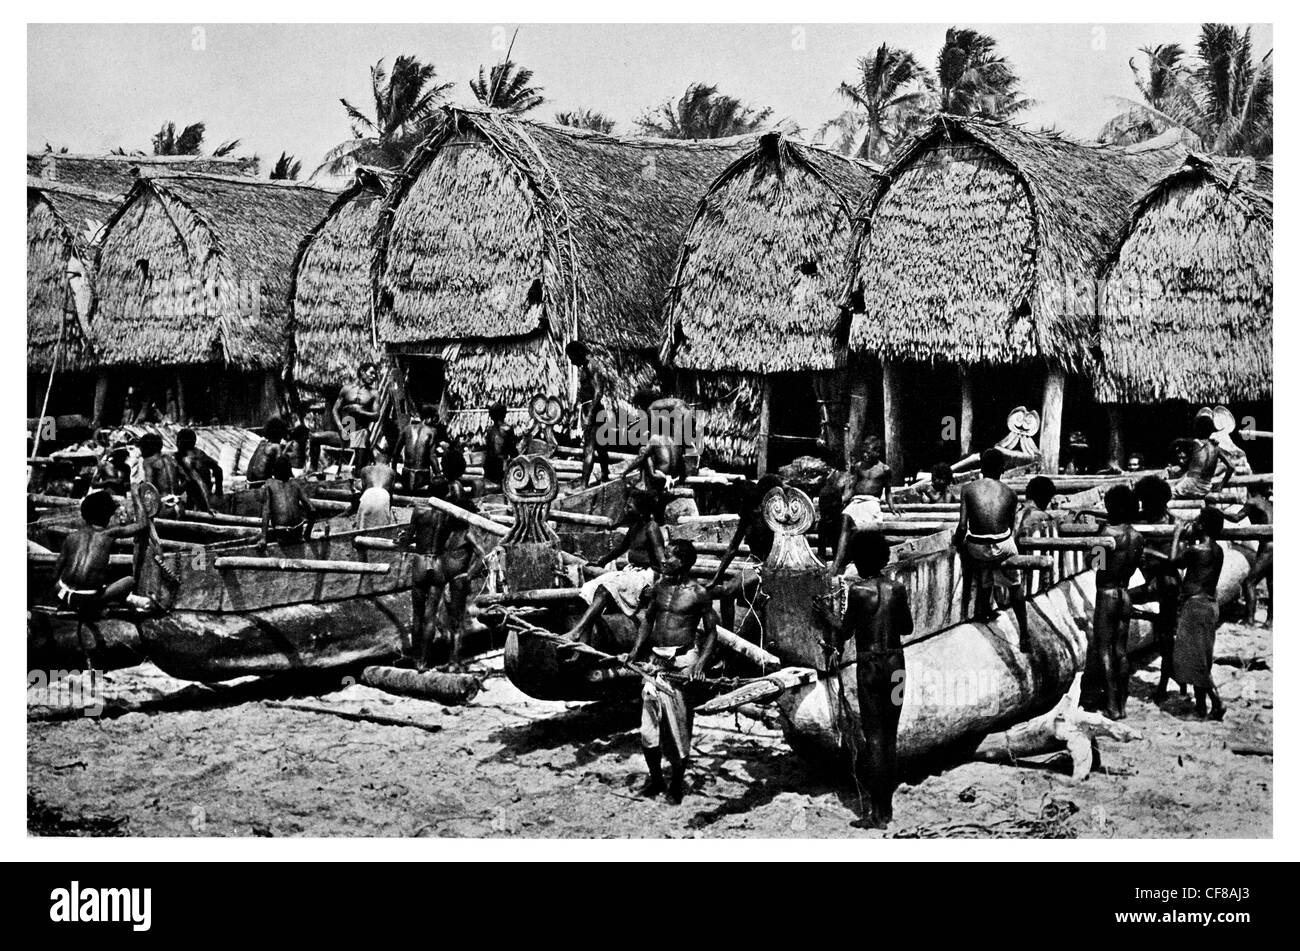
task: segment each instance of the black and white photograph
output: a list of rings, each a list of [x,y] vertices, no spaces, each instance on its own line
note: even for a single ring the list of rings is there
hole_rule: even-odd
[[[23,729],[26,838],[424,840],[775,840],[852,847],[857,860],[920,855],[930,840],[1270,840],[1274,838],[1274,25],[1168,9],[1153,22],[1012,22],[976,5],[963,21],[903,8],[840,9],[838,22],[567,22],[543,4],[509,22],[207,22],[200,4],[182,22],[26,23],[26,721]]]

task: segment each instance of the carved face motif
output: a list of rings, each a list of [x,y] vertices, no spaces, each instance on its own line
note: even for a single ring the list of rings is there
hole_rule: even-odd
[[[150,518],[156,517],[161,509],[161,496],[158,490],[152,483],[142,482],[136,488],[136,493],[142,511],[138,515]]]
[[[558,493],[558,481],[555,470],[549,461],[541,456],[519,456],[509,462],[506,467],[503,482],[504,493],[511,503],[521,502],[544,503],[554,500]]]
[[[1012,434],[1027,437],[1036,435],[1040,427],[1040,417],[1038,413],[1023,406],[1019,406],[1012,410],[1007,419],[1007,425]]]
[[[798,488],[787,486],[771,488],[761,502],[763,516],[767,525],[778,535],[801,535],[807,532],[814,522],[815,516],[814,504],[808,495]]]
[[[563,414],[563,409],[560,401],[557,397],[538,394],[531,398],[529,405],[530,416],[534,422],[546,426],[553,426],[559,422]]]

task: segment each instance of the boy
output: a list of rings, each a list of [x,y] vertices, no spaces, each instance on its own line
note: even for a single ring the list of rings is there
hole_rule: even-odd
[[[270,478],[265,481],[262,515],[262,547],[269,542],[284,544],[298,544],[310,539],[315,517],[311,502],[301,483],[293,481],[291,463],[286,455],[281,454],[276,457]]]
[[[1138,514],[1137,496],[1126,484],[1110,488],[1105,497],[1107,525],[1099,534],[1114,539],[1114,548],[1101,552],[1101,561],[1096,573],[1096,595],[1092,628],[1090,633],[1082,687],[1084,709],[1097,709],[1097,696],[1101,695],[1105,716],[1115,721],[1125,718],[1129,682],[1128,643],[1132,605],[1127,588],[1133,574],[1142,566],[1145,539],[1132,525]]]

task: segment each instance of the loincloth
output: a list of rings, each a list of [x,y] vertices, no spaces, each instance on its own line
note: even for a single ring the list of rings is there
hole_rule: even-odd
[[[364,529],[388,525],[394,522],[391,506],[391,496],[388,490],[378,486],[372,486],[364,491],[360,498],[357,517],[357,529]]]
[[[1189,475],[1185,475],[1174,482],[1170,484],[1173,499],[1198,499],[1203,498],[1212,491],[1212,481],[1208,478],[1197,478]]]
[[[305,519],[291,525],[270,528],[267,533],[267,542],[286,543],[301,543],[309,537],[308,525]]]
[[[676,763],[684,762],[689,758],[693,716],[683,690],[666,679],[658,672],[684,672],[696,663],[697,653],[691,648],[653,648],[648,662],[658,671],[652,676],[644,679],[642,689],[641,743],[645,749],[660,749],[670,761]]]
[[[102,599],[106,588],[102,586],[92,589],[75,589],[66,584],[62,579],[58,579],[56,586],[56,597],[58,601],[71,610],[77,610],[85,608],[98,606]]]
[[[1021,583],[1020,570],[1005,565],[1006,560],[1020,553],[1009,529],[1004,532],[991,535],[967,533],[962,542],[961,550],[976,578],[982,586],[991,586],[1004,590],[1018,589]]]
[[[1173,679],[1186,686],[1201,687],[1213,686],[1211,674],[1213,663],[1215,636],[1219,614],[1217,601],[1204,594],[1183,599],[1179,606],[1173,656]]]
[[[848,504],[844,506],[843,516],[849,520],[851,525],[858,531],[869,531],[878,530],[884,521],[881,505],[879,498],[873,495],[855,495]]]
[[[654,571],[650,568],[629,565],[623,568],[607,572],[585,583],[580,590],[582,598],[589,603],[594,603],[598,591],[605,590],[622,613],[631,617],[640,606],[641,597],[644,591],[654,580]]]

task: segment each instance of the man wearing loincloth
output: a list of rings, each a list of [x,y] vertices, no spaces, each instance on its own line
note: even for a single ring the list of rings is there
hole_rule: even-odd
[[[695,546],[688,540],[673,541],[662,554],[663,577],[650,588],[644,614],[633,649],[621,659],[635,664],[645,656],[648,665],[642,688],[641,742],[649,776],[641,794],[649,797],[665,791],[670,802],[679,805],[684,795],[684,778],[689,761],[693,713],[684,686],[665,675],[679,675],[690,681],[702,680],[709,665],[717,639],[717,620],[710,595],[703,586],[689,577],[696,558]],[[672,770],[666,786],[661,762],[666,756]]]
[[[897,731],[903,704],[906,674],[902,639],[911,634],[914,626],[905,586],[881,574],[890,557],[890,547],[885,538],[876,532],[855,536],[851,553],[859,577],[849,584],[843,616],[835,610],[832,597],[817,601],[816,611],[834,633],[836,648],[841,648],[849,636],[854,637],[859,718],[863,739],[861,758],[855,762],[857,777],[869,793],[869,802],[856,826],[882,829],[892,818],[892,796],[898,784],[897,751]]]
[[[962,615],[969,616],[969,602],[972,588],[976,597],[975,621],[991,621],[996,615],[991,603],[995,589],[1010,603],[1019,627],[1021,652],[1028,652],[1029,640],[1024,591],[1019,570],[1005,565],[1006,560],[1019,553],[1013,534],[1017,507],[1017,493],[1001,481],[1005,458],[997,448],[990,448],[981,455],[981,477],[964,485],[961,492],[959,521],[954,534],[954,544],[961,555],[963,572]]]
[[[1212,414],[1199,413],[1194,420],[1193,428],[1194,436],[1189,452],[1188,462],[1184,474],[1171,483],[1173,499],[1202,499],[1214,489],[1214,479],[1219,461],[1219,449],[1211,438],[1217,430]]]
[[[1180,597],[1173,661],[1173,678],[1181,684],[1193,686],[1198,716],[1206,716],[1206,695],[1213,704],[1209,716],[1220,721],[1224,715],[1224,706],[1212,678],[1215,636],[1218,620],[1217,587],[1224,559],[1223,550],[1218,543],[1223,527],[1223,515],[1218,509],[1206,506],[1183,537],[1186,543],[1180,551],[1175,551],[1171,563],[1174,567],[1184,569]]]
[[[1254,627],[1258,596],[1258,584],[1262,581],[1268,583],[1269,599],[1266,622],[1271,627],[1274,621],[1273,544],[1272,540],[1261,540],[1255,553],[1253,567],[1243,583],[1243,593],[1246,604],[1246,625]],[[1237,523],[1245,520],[1254,525],[1271,525],[1273,521],[1273,510],[1270,485],[1256,483],[1248,487],[1245,503],[1235,515],[1225,515],[1225,519]]]
[[[179,518],[184,512],[191,496],[192,476],[177,460],[174,454],[162,453],[163,441],[160,435],[151,432],[142,436],[138,443],[142,458],[143,478],[157,489],[161,498],[160,518]],[[195,491],[194,498],[199,508],[211,512],[205,493]]]
[[[1082,684],[1081,705],[1087,710],[1101,709],[1106,717],[1116,721],[1125,717],[1129,681],[1128,640],[1132,607],[1127,584],[1143,563],[1145,539],[1132,525],[1138,514],[1137,496],[1127,485],[1117,485],[1106,491],[1105,502],[1107,523],[1100,536],[1114,539],[1113,549],[1102,550],[1096,574],[1096,594],[1092,627],[1089,633],[1086,661]]]
[[[353,466],[363,465],[369,461],[369,427],[379,419],[378,405],[379,394],[376,388],[379,375],[377,365],[369,360],[358,365],[357,381],[342,386],[332,410],[333,420],[343,438],[345,445],[354,450]]]
[[[393,524],[395,520],[392,510],[392,494],[396,480],[396,473],[389,463],[387,450],[376,448],[373,454],[373,462],[363,468],[359,473],[360,496],[358,504],[357,529],[375,528]]]
[[[246,466],[246,479],[251,483],[264,481],[270,476],[276,458],[284,452],[284,442],[289,432],[287,424],[279,415],[268,417],[263,427],[263,436],[255,448]]]
[[[627,509],[621,523],[627,530],[608,554],[596,563],[601,568],[626,555],[626,564],[621,568],[606,572],[584,584],[581,589],[581,596],[590,606],[566,636],[578,643],[585,643],[591,627],[608,606],[612,604],[628,617],[632,617],[640,606],[642,592],[653,583],[655,571],[662,563],[664,548],[663,534],[654,518],[656,503],[654,494],[641,489],[634,489],[628,493]]]
[[[893,511],[891,492],[892,471],[884,461],[884,443],[878,436],[870,436],[864,442],[862,456],[851,472],[851,478],[846,488],[839,541],[831,569],[831,575],[841,574],[848,561],[848,552],[854,536],[862,532],[880,532],[883,526],[884,517],[881,503],[883,499]]]
[[[1164,701],[1173,668],[1173,655],[1180,587],[1178,571],[1170,565],[1169,560],[1178,533],[1170,540],[1147,539],[1147,556],[1142,570],[1146,581],[1128,591],[1132,604],[1157,603],[1158,613],[1140,612],[1134,616],[1145,616],[1152,624],[1161,659],[1161,672],[1157,688],[1151,699],[1158,704]],[[1139,521],[1145,525],[1176,525],[1177,521],[1167,508],[1171,495],[1170,485],[1156,474],[1139,479],[1134,489],[1140,508]]]
[[[311,501],[301,483],[293,480],[292,465],[287,455],[279,454],[275,459],[271,477],[265,481],[262,514],[262,530],[261,547],[271,542],[282,544],[299,544],[310,538],[315,517]]]
[[[56,598],[64,607],[93,618],[104,606],[113,603],[127,603],[145,609],[153,605],[151,599],[133,595],[134,578],[130,576],[106,582],[113,548],[117,540],[132,538],[145,528],[144,522],[110,525],[119,504],[108,491],[92,491],[81,501],[80,511],[84,524],[65,538],[55,564]]]
[[[426,494],[434,477],[440,473],[437,447],[443,436],[437,408],[431,404],[425,404],[420,407],[418,414],[413,413],[399,435],[394,454],[402,463],[401,482],[404,489],[411,494]]]
[[[582,433],[583,446],[581,483],[584,488],[590,485],[590,477],[598,461],[601,469],[600,482],[610,481],[610,463],[608,447],[604,435],[600,431],[605,414],[604,398],[601,385],[590,364],[590,351],[586,344],[580,341],[572,341],[566,347],[566,356],[578,371],[577,404],[577,413]]]

